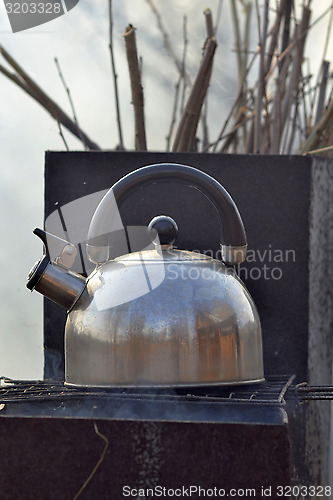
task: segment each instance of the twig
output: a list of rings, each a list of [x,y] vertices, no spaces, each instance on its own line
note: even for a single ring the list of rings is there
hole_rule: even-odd
[[[291,124],[291,119],[289,115],[288,118],[287,122],[284,127],[285,128],[281,127],[282,131],[281,130],[280,145],[280,154],[283,154],[285,151],[287,147],[287,142],[290,130]]]
[[[246,16],[245,25],[245,34],[243,40],[244,56],[243,54],[242,62],[241,77],[239,81],[242,82],[248,65],[248,60],[249,50],[248,52],[250,38],[251,26],[252,3],[248,1],[245,5],[245,12]],[[246,98],[247,92],[247,81],[245,81],[244,86],[244,90],[242,98],[240,104],[243,108],[247,106]],[[243,151],[247,140],[247,128],[246,119],[243,122],[244,125],[243,130]]]
[[[310,124],[311,116],[312,115],[308,116],[308,114],[306,104],[306,92],[305,87],[308,82],[307,81],[303,79],[302,84],[300,89],[301,93],[302,94],[300,100],[299,98],[299,94],[297,94],[297,103],[299,100],[302,104],[303,112],[304,127],[304,131],[305,137],[301,138],[301,140],[304,140],[308,133]],[[301,126],[301,119],[299,119],[299,122]]]
[[[294,141],[295,137],[297,120],[298,114],[299,100],[297,99],[295,104],[294,115],[293,117],[291,131],[288,144],[287,151],[284,152],[287,154],[291,154],[292,148]]]
[[[183,23],[183,38],[184,42],[182,60],[182,64],[181,77],[183,82],[182,93],[180,110],[181,114],[183,113],[185,104],[185,100],[187,85],[187,80],[185,76],[186,74],[186,59],[188,43],[187,32],[187,18],[188,17],[184,16]]]
[[[283,16],[285,11],[288,0],[281,0],[277,9],[275,21],[271,31],[271,38],[265,62],[265,67],[264,71],[265,75],[268,73],[272,60],[274,54],[276,49],[278,38],[281,22]]]
[[[293,62],[289,85],[288,93],[285,96],[282,108],[282,128],[288,117],[290,113],[290,109],[295,96],[297,93],[302,67],[302,63],[304,51],[305,43],[306,36],[308,32],[311,12],[307,7],[304,7],[303,10],[302,20],[300,25],[296,26],[296,30],[295,37],[296,44],[295,59]]]
[[[116,109],[118,132],[119,140],[119,144],[118,148],[121,150],[124,150],[123,136],[122,131],[120,109],[120,104],[118,90],[118,76],[116,71],[114,54],[113,47],[113,25],[112,4],[112,0],[109,0],[109,45],[111,61],[112,73],[113,74],[114,92]]]
[[[139,68],[140,78],[142,82],[143,72],[143,57],[141,56],[139,56]]]
[[[12,78],[10,79],[16,83],[48,111],[56,121],[61,123],[77,137],[81,140],[84,138],[84,141],[91,150],[100,150],[100,147],[95,143],[80,129],[77,126],[57,104],[37,85],[23,69],[9,54],[1,45],[0,47],[0,52],[7,61],[18,74],[20,76],[14,75],[17,79]],[[22,83],[17,83],[19,79]],[[1,71],[4,75],[5,72]]]
[[[279,65],[286,57],[292,50],[298,42],[299,41],[296,37],[276,59],[275,63],[271,65],[271,67],[268,73],[265,78],[268,79],[273,72],[277,65]],[[323,13],[310,24],[308,26],[305,30],[304,32],[300,33],[300,37],[305,37],[315,25],[323,19],[333,8],[333,3],[331,6],[326,9]]]
[[[170,122],[169,132],[166,138],[166,151],[170,151],[170,147],[171,139],[174,128],[174,126],[176,122],[176,118],[178,102],[179,94],[181,79],[181,74],[179,78],[179,79],[175,86],[175,92],[173,108],[172,113],[171,124]]]
[[[251,29],[252,6],[252,3],[248,2],[247,2],[245,6],[245,13],[246,17],[245,22],[245,32],[243,40],[243,50],[244,54],[243,56],[241,72],[241,77],[240,81],[242,81],[243,77],[244,73],[245,74],[248,62],[249,48],[249,44]]]
[[[242,122],[240,122],[233,127],[232,130],[221,137],[221,140],[227,139],[231,136],[245,124],[245,122],[247,122],[252,119],[253,116],[251,115],[247,115]],[[203,154],[204,153],[207,153],[209,150],[215,146],[215,143],[208,143],[206,147],[202,149]],[[220,152],[223,152],[223,148],[222,147]]]
[[[202,127],[203,133],[202,148],[206,148],[209,143],[209,135],[207,119],[208,111],[208,92],[207,92],[202,106],[201,113],[201,117]],[[214,30],[212,12],[210,8],[206,8],[204,12],[205,19],[206,23],[206,28],[207,40],[214,38]],[[206,42],[205,46],[208,43]]]
[[[333,85],[332,87],[328,101],[329,103],[332,99],[333,101]]]
[[[37,101],[43,106],[43,105],[39,97],[33,90],[29,88],[25,82],[14,73],[9,72],[5,67],[0,64],[0,72],[17,85],[28,94]]]
[[[241,93],[238,102],[235,107],[235,120],[233,130],[237,124],[240,109],[246,107],[246,90],[247,84],[245,77],[247,74],[248,54],[250,53],[248,49],[249,45],[252,6],[252,2],[246,1],[242,2],[245,13],[245,27],[243,41],[241,39],[239,19],[235,0],[232,0],[231,5],[231,11],[234,30],[235,41],[237,56],[238,78],[238,83]],[[243,142],[245,145],[247,138],[247,131],[244,125],[243,132]],[[230,137],[222,147],[222,151],[229,147]],[[234,134],[234,140],[237,140],[237,134]]]
[[[227,138],[226,139],[220,152],[222,153],[226,153],[227,152],[230,145],[236,140],[237,136],[237,132],[240,126],[244,123],[246,116],[246,109],[241,107],[240,109],[239,107],[238,113],[236,117],[234,127],[233,125],[233,130],[229,133]]]
[[[57,122],[59,130],[59,133],[64,143],[66,150],[69,151],[69,148],[64,136],[61,128],[61,124],[58,122]]]
[[[322,60],[325,60],[326,58],[327,51],[330,38],[333,21],[333,2],[331,2],[331,11],[328,26],[325,43],[324,47],[323,52]]]
[[[315,120],[315,124],[317,124],[321,118],[323,111],[325,102],[325,98],[327,85],[327,81],[329,69],[329,62],[324,60],[323,59],[322,66],[321,76],[322,75],[319,91],[319,95],[318,99],[317,110]]]
[[[238,73],[239,85],[242,80],[242,48],[240,31],[238,14],[236,6],[236,0],[231,0],[231,9],[233,25],[234,29],[234,33],[236,49],[237,61]]]
[[[184,151],[189,151],[193,148],[197,126],[202,106],[209,84],[212,68],[214,55],[217,44],[215,39],[211,37],[208,41],[200,67],[182,116],[181,120],[178,127],[176,136],[173,147],[173,152]]]
[[[290,35],[290,30],[291,16],[294,0],[287,0],[284,17],[284,24],[283,28],[282,39],[281,52],[283,53],[288,46],[289,45]],[[286,59],[284,59],[280,62],[279,66],[279,70],[281,73],[283,65],[286,61]]]
[[[208,101],[207,99],[208,95],[206,95],[206,97],[204,101],[202,109],[201,118],[203,134],[202,144],[202,148],[207,148],[209,144],[209,132],[207,119],[208,111]]]
[[[255,119],[255,112],[252,117],[250,129],[249,134],[248,132],[245,146],[245,153],[250,154],[254,153],[253,152],[254,144],[254,131],[255,125],[254,127]]]
[[[279,78],[276,78],[276,83],[275,88],[276,86],[275,94],[273,102],[273,120],[271,124],[271,145],[270,154],[278,154],[279,152],[280,133],[281,125],[281,105],[280,107],[281,99],[279,82]]]
[[[280,69],[277,79],[275,94],[272,126],[271,143],[272,148],[271,151],[272,154],[278,154],[279,152],[280,145],[283,128],[282,123],[281,112],[281,104],[283,100],[285,93],[285,89],[289,68],[291,61],[291,55],[289,52],[283,60],[283,64]],[[266,80],[267,82],[267,75]]]
[[[108,438],[99,431],[96,422],[93,423],[95,432],[105,443],[104,448],[100,457],[95,466],[86,480],[80,489],[73,498],[72,500],[77,500],[80,496],[91,480],[104,460],[107,451],[109,446],[109,442]]]
[[[266,154],[268,154],[269,151],[271,146],[271,142],[270,131],[272,118],[270,113],[266,112],[264,116],[264,122],[262,126],[262,131],[261,133],[263,138],[260,147],[260,152]],[[265,102],[266,107],[267,109],[268,103],[269,102]]]
[[[310,151],[302,154],[304,155],[308,154],[310,155],[314,154],[318,154],[326,152],[333,151],[333,146],[328,146],[330,147],[327,147]]]
[[[134,108],[135,126],[135,149],[139,151],[143,151],[147,150],[144,115],[144,101],[142,83],[141,85],[140,71],[137,53],[135,30],[132,25],[129,25],[124,34],[127,58],[130,76],[132,97],[132,103]]]
[[[220,22],[222,11],[223,0],[219,0],[218,6],[217,8],[216,19],[216,23],[214,27],[214,36],[216,37],[218,29]]]
[[[261,26],[261,22],[259,5],[258,0],[255,0],[256,10],[257,21],[258,37],[259,46],[261,45],[262,37]],[[265,10],[266,12],[266,8],[265,6]],[[265,0],[266,2],[268,1],[266,0]]]
[[[251,69],[255,60],[255,59],[259,52],[259,48],[257,50],[253,56],[247,68],[242,82],[237,95],[234,102],[224,123],[218,137],[215,142],[215,143],[212,144],[213,148],[212,152],[215,153],[218,145],[222,139],[224,135],[224,133],[230,121],[242,95],[247,76]]]
[[[261,136],[261,118],[262,100],[265,93],[265,62],[264,57],[266,44],[268,21],[268,8],[269,0],[265,0],[264,18],[264,22],[262,34],[260,32],[260,16],[259,11],[258,0],[256,2],[258,21],[259,38],[260,54],[259,77],[258,82],[257,107],[255,123],[254,138],[254,145],[255,153],[260,154]]]
[[[212,13],[210,8],[206,8],[204,12],[206,24],[206,28],[207,36],[208,38],[212,38],[215,36],[213,24]]]
[[[298,154],[305,154],[309,151],[317,147],[326,128],[330,126],[330,122],[333,122],[333,98],[330,102],[328,107],[321,119],[316,125],[308,137],[301,146],[298,151]]]
[[[153,0],[146,0],[151,9],[156,17],[157,23],[162,35],[165,47],[167,51],[173,60],[179,72],[183,71],[182,70],[182,64],[175,53],[170,43],[169,36],[165,28],[160,14]],[[191,79],[187,72],[185,72],[184,77],[188,85],[191,85]]]
[[[183,24],[183,32],[184,42],[183,51],[182,66],[183,70],[179,73],[179,78],[175,86],[175,91],[174,102],[171,121],[167,138],[166,149],[168,151],[170,151],[170,147],[171,139],[176,121],[177,110],[179,97],[180,87],[183,80],[183,89],[181,107],[181,113],[183,112],[184,106],[185,97],[186,81],[184,77],[186,52],[188,40],[187,39],[187,19],[184,15]]]
[[[297,129],[299,132],[299,142],[301,142],[305,140],[308,134],[310,129],[309,124],[309,119],[306,121],[304,121],[304,124],[302,128],[302,120],[301,120],[299,108],[298,109],[298,124]],[[303,116],[304,114],[304,108],[303,110]]]
[[[317,90],[311,87],[311,77],[310,62],[311,61],[307,60],[308,64],[307,72],[308,76],[307,78],[303,79],[302,91],[303,97],[303,108],[305,128],[309,129],[311,125],[311,121],[314,113],[314,107],[316,96]],[[310,101],[307,107],[306,100]],[[310,88],[306,91],[306,85]]]
[[[74,122],[79,130],[80,130],[78,121],[73,102],[71,96],[70,90],[67,85],[63,76],[58,59],[55,57],[54,59],[58,72],[60,78],[63,85],[68,96],[68,97],[72,111]],[[84,140],[84,138],[81,133],[80,137],[86,151],[88,148]],[[59,121],[58,124],[59,126]]]

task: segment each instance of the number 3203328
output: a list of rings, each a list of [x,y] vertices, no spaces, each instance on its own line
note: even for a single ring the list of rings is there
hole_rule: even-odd
[[[56,2],[55,4],[50,2],[46,3],[38,2],[40,3],[21,2],[23,3],[15,2],[6,2],[5,4],[6,10],[8,14],[62,14],[62,8],[61,3]]]

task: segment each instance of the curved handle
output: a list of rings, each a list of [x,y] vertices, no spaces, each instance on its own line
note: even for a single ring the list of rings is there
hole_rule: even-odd
[[[93,216],[88,233],[88,247],[99,247],[95,243],[101,235],[106,234],[105,228],[110,226],[110,212],[115,206],[119,208],[129,193],[145,185],[159,181],[176,181],[198,189],[213,203],[219,215],[221,222],[221,248],[223,261],[232,264],[240,263],[245,260],[247,244],[246,236],[241,217],[235,203],[225,188],[209,175],[195,168],[179,164],[166,163],[168,164],[155,164],[140,168],[125,176],[113,185],[98,206]]]

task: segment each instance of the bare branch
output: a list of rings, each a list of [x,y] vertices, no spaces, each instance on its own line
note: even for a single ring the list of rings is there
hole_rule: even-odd
[[[129,25],[124,34],[125,44],[131,83],[132,103],[134,108],[135,126],[135,146],[136,150],[143,151],[147,150],[144,115],[144,101],[143,90],[141,82],[139,63],[137,53],[135,30],[132,25]]]
[[[55,57],[54,59],[58,72],[60,78],[62,82],[68,96],[68,97],[72,111],[74,121],[78,129],[79,130],[80,130],[78,121],[73,102],[71,96],[70,90],[67,85],[65,81],[57,58]],[[81,133],[80,137],[85,149],[88,149],[86,144],[85,143],[84,138]],[[60,128],[59,121],[58,123],[58,124]],[[67,146],[66,142],[64,141],[66,145]]]
[[[290,135],[289,140],[287,151],[284,151],[284,153],[289,154],[291,154],[292,148],[294,141],[295,137],[296,127],[298,115],[299,100],[297,100],[294,107],[294,115],[292,121],[291,131]]]
[[[185,70],[185,66],[187,46],[188,42],[187,37],[187,18],[188,17],[184,16],[183,23],[183,37],[184,41],[182,63],[182,71],[180,72],[178,82],[176,83],[175,90],[174,102],[172,114],[171,122],[167,139],[167,143],[166,150],[170,152],[170,147],[171,139],[176,121],[177,110],[181,83],[183,82],[183,88],[180,111],[183,113],[184,107],[186,87],[186,79],[184,78]]]
[[[272,60],[274,54],[276,49],[278,38],[281,22],[284,12],[285,14],[286,6],[288,0],[281,0],[278,7],[274,24],[271,31],[271,37],[267,55],[266,58],[264,71],[265,75],[268,73]]]
[[[231,0],[231,9],[234,31],[236,50],[237,58],[238,74],[239,82],[241,78],[242,68],[242,48],[240,30],[238,14],[236,6],[236,0]]]
[[[219,26],[220,21],[222,12],[222,8],[223,0],[219,0],[218,6],[217,8],[216,19],[216,23],[214,27],[214,36],[216,37]]]
[[[254,134],[254,152],[258,154],[260,153],[261,137],[261,113],[263,96],[265,95],[265,64],[264,57],[266,44],[268,21],[268,8],[269,0],[264,1],[265,2],[263,31],[261,35],[260,30],[260,17],[259,12],[258,1],[256,1],[258,20],[259,39],[260,53],[260,61],[259,70],[258,87],[256,111],[255,127]]]
[[[331,10],[330,15],[327,32],[326,37],[325,44],[323,52],[322,60],[325,60],[329,43],[332,28],[333,20],[333,2],[331,2]]]
[[[243,48],[244,56],[243,54],[242,66],[241,70],[240,81],[242,81],[244,75],[248,64],[249,44],[251,28],[252,3],[248,2],[247,2],[245,6],[245,12],[246,16],[245,25],[245,29],[243,41]]]
[[[178,104],[179,93],[181,80],[182,80],[182,75],[180,75],[179,79],[175,86],[175,90],[174,103],[172,113],[171,124],[170,122],[169,132],[166,139],[166,150],[170,152],[170,147],[171,139],[176,121],[177,108]]]
[[[113,25],[112,4],[112,0],[109,0],[109,45],[111,61],[112,73],[113,74],[114,92],[117,118],[118,133],[119,141],[119,149],[124,150],[123,136],[121,122],[120,107],[118,89],[118,76],[116,71],[114,54],[113,47]]]
[[[234,112],[238,105],[243,93],[243,91],[247,76],[250,71],[252,67],[256,57],[259,53],[259,49],[258,48],[256,52],[253,56],[247,68],[242,82],[239,89],[238,93],[232,106],[230,110],[227,118],[223,125],[223,126],[217,139],[214,144],[212,144],[213,148],[212,152],[216,152],[217,147],[224,135],[226,129],[232,117]]]
[[[204,12],[206,24],[206,30],[208,39],[209,38],[213,38],[214,36],[214,29],[213,24],[212,13],[210,8],[206,8]]]
[[[201,116],[203,135],[202,146],[203,150],[209,146],[209,131],[207,118],[208,112],[208,103],[207,98],[207,94],[203,104]]]
[[[329,62],[324,60],[322,63],[321,80],[319,91],[319,95],[318,100],[316,116],[315,120],[315,124],[317,124],[320,120],[323,112],[325,101],[325,97],[326,93],[327,83],[329,68]]]
[[[286,48],[276,59],[275,63],[271,65],[270,69],[266,76],[266,81],[271,75],[277,66],[288,56],[299,41],[299,39],[307,36],[312,28],[326,16],[333,8],[333,4],[328,8],[317,18],[310,24],[306,27],[304,31],[299,33],[299,38],[295,37],[293,41]]]
[[[182,68],[181,75],[183,82],[183,84],[181,102],[180,110],[181,114],[183,113],[184,109],[186,92],[187,88],[187,80],[185,76],[186,74],[186,59],[188,42],[187,33],[187,18],[188,17],[184,16],[183,23],[183,36],[184,44],[182,60]]]
[[[329,152],[333,152],[333,146],[328,146],[330,147],[327,147],[310,151],[309,151],[303,154],[308,154],[310,155],[315,154],[319,154]]]
[[[199,119],[202,106],[209,84],[212,68],[214,55],[217,44],[215,38],[207,40],[208,41],[200,67],[194,83],[181,120],[177,132],[173,147],[173,151],[189,151],[193,149],[195,139],[195,135]]]
[[[208,88],[201,110],[201,117],[202,127],[203,133],[202,148],[206,148],[209,144],[209,133],[207,120],[208,110]],[[204,12],[205,19],[206,23],[207,40],[214,38],[214,30],[212,12],[210,8],[206,8]],[[207,41],[204,47],[206,48]]]
[[[4,66],[0,64],[0,72],[4,75],[14,83],[20,87],[40,104],[43,105],[38,95],[31,89],[27,85],[24,80],[23,80],[14,73],[9,72]]]
[[[59,133],[64,143],[66,150],[69,151],[69,148],[65,138],[63,134],[60,122],[57,122],[59,131]]]
[[[281,53],[283,53],[288,46],[289,45],[290,37],[290,31],[291,17],[294,0],[287,0],[284,17],[284,23],[283,27],[282,38]],[[281,72],[283,66],[286,60],[284,59],[280,62],[279,67],[279,71]]]
[[[333,98],[330,102],[328,107],[321,119],[316,125],[308,137],[299,149],[297,154],[305,154],[310,151],[317,147],[324,133],[326,128],[331,126],[333,122]]]
[[[77,137],[81,140],[84,138],[84,141],[91,150],[100,150],[100,147],[95,143],[80,129],[77,126],[57,104],[37,85],[23,69],[9,54],[1,45],[0,47],[0,53],[15,70],[19,76],[16,75],[16,83],[48,111],[52,115],[55,120],[63,125]],[[21,83],[17,82],[21,79]],[[9,78],[13,81],[15,79]]]
[[[241,90],[241,94],[235,107],[235,122],[233,128],[237,127],[237,122],[239,114],[239,110],[246,107],[247,80],[246,80],[248,60],[250,32],[251,23],[252,3],[249,1],[241,1],[245,15],[245,26],[243,40],[241,36],[240,21],[239,23],[238,12],[236,6],[236,1],[232,0],[231,5],[231,11],[234,30],[235,41],[237,56],[238,80],[238,84]],[[246,142],[247,131],[245,125],[243,128],[243,142]],[[223,151],[227,146],[225,143],[222,148]],[[234,139],[236,140],[238,134],[234,134]],[[230,141],[229,137],[226,142]]]
[[[271,125],[271,143],[270,154],[278,154],[279,152],[280,133],[281,127],[281,99],[279,83],[279,78],[277,78],[275,87],[276,87],[275,91],[275,95],[273,101],[273,119]]]
[[[237,136],[237,132],[240,126],[244,123],[246,116],[246,109],[241,107],[238,112],[236,117],[235,122],[233,129],[230,133],[226,139],[220,152],[225,154],[228,150],[230,145],[236,140]]]
[[[303,7],[303,14],[301,23],[296,27],[295,39],[296,43],[295,58],[293,61],[292,70],[290,78],[288,93],[285,96],[282,107],[282,127],[290,113],[290,109],[293,101],[297,93],[301,74],[303,57],[306,37],[309,28],[309,24],[311,12],[307,7]]]
[[[148,4],[153,12],[156,18],[158,26],[161,32],[163,39],[165,48],[173,60],[179,72],[183,71],[182,70],[182,65],[171,45],[167,31],[164,26],[161,16],[153,0],[146,0]],[[191,85],[191,78],[186,71],[184,76],[186,80],[188,85]]]

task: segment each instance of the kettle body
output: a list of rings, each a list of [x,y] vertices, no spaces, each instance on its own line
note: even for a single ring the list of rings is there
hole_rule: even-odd
[[[92,219],[87,237],[86,255],[97,267],[86,280],[69,269],[76,253],[75,246],[37,229],[34,233],[43,239],[47,253],[30,273],[27,287],[38,291],[68,309],[68,315],[65,330],[65,381],[68,385],[84,387],[176,387],[254,383],[264,380],[261,328],[257,309],[248,291],[234,270],[234,265],[245,260],[247,244],[245,232],[238,209],[229,194],[215,179],[195,168],[176,164],[159,164],[140,168],[121,179],[110,189],[97,208]],[[115,239],[111,229],[115,213],[130,193],[143,185],[172,179],[198,189],[214,204],[220,218],[221,260],[189,251],[173,249],[172,245],[178,233],[177,223],[167,216],[155,217],[147,227],[151,245],[144,245],[137,251],[112,259],[109,254]],[[56,259],[51,260],[48,254],[48,238],[61,252]]]
[[[88,280],[86,291],[68,314],[65,333],[66,367],[66,383],[79,386],[166,387],[251,383],[263,380],[263,372],[260,322],[254,302],[243,284],[232,269],[221,262],[197,253],[166,249],[159,252],[155,250],[130,254],[102,265]],[[141,295],[129,301],[126,288],[136,285],[142,278]],[[144,262],[146,275],[141,271]]]

